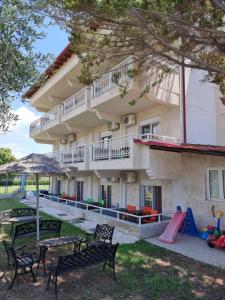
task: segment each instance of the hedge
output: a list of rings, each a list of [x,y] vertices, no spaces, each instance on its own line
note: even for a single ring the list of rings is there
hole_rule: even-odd
[[[7,183],[9,187],[10,186],[14,186],[12,185],[19,186],[20,186],[21,182],[21,180],[15,179],[13,180],[8,180],[8,184],[7,181],[5,180],[0,180],[0,186],[5,186]],[[40,179],[39,181],[39,185],[49,185],[49,180],[47,179]],[[26,180],[26,185],[35,185],[36,183],[36,181],[34,180]]]

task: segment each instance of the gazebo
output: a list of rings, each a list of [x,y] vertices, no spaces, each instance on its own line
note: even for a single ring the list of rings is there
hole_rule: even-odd
[[[39,227],[39,177],[42,175],[54,176],[55,175],[62,175],[69,176],[69,174],[73,173],[78,169],[74,167],[69,167],[45,155],[33,153],[29,155],[16,161],[0,166],[0,173],[10,174],[10,173],[26,175],[30,174],[35,175],[36,179],[36,194],[37,226],[37,241],[38,243],[40,238]]]

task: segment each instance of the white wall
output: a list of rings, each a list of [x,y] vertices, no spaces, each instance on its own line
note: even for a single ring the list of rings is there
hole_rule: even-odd
[[[205,73],[203,71],[194,70],[190,71],[186,71],[186,107],[187,141],[188,143],[203,144],[210,144],[214,145],[217,141],[216,136],[216,111],[215,86],[207,82],[202,82],[200,81],[203,77]]]

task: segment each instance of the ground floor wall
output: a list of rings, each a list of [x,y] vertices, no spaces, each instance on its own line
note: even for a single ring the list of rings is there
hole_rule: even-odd
[[[171,200],[166,203],[166,209],[172,206],[174,207],[177,205],[181,205],[184,210],[188,207],[191,207],[195,218],[196,224],[199,227],[204,227],[209,224],[216,225],[217,221],[217,217],[213,217],[212,211],[213,207],[216,213],[220,208],[223,212],[222,223],[225,227],[225,199],[211,199],[208,193],[207,170],[210,168],[221,169],[219,168],[225,169],[225,157],[203,155],[191,154],[183,154],[181,163],[182,167],[182,172],[179,177],[174,180],[172,180],[171,185],[172,194]]]
[[[97,201],[100,197],[100,185],[107,185],[111,186],[111,206],[125,208],[129,205],[135,205],[138,210],[144,206],[141,201],[140,188],[143,185],[161,186],[162,197],[162,213],[166,215],[171,216],[176,210],[176,206],[180,205],[184,211],[187,207],[191,207],[193,212],[197,227],[203,227],[209,224],[216,225],[217,218],[212,216],[212,207],[217,212],[220,208],[224,213],[222,218],[222,222],[225,226],[225,199],[210,199],[207,194],[207,183],[206,176],[208,168],[221,168],[225,170],[225,157],[203,155],[186,153],[186,154],[171,153],[155,150],[150,150],[156,153],[154,157],[163,157],[164,152],[166,157],[168,157],[168,177],[163,171],[167,166],[166,161],[159,161],[159,165],[158,170],[156,160],[154,163],[154,169],[150,170],[136,170],[137,179],[135,183],[129,183],[115,182],[112,180],[114,175],[113,170],[111,176],[109,169],[106,176],[103,171],[99,177],[98,172],[89,172],[76,175],[75,179],[69,181],[65,180],[61,180],[61,192],[72,194],[76,193],[76,181],[83,181],[84,193],[84,199],[91,198]],[[53,186],[51,190],[55,191],[54,184],[57,182],[53,178],[52,182]],[[158,178],[151,176],[153,174],[158,175]]]

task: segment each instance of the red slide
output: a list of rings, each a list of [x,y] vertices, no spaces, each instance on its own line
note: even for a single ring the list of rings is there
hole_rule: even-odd
[[[165,231],[160,235],[159,240],[166,243],[174,243],[175,237],[186,215],[186,212],[178,211],[177,211],[172,218],[167,226]]]

